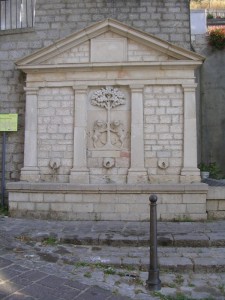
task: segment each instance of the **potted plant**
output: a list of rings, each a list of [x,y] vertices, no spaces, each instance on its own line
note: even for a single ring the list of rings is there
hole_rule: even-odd
[[[201,162],[198,166],[200,170],[201,177],[202,179],[206,179],[208,178],[210,174],[210,170],[209,165],[205,164],[206,163]]]
[[[222,173],[220,169],[217,165],[216,162],[211,162],[207,164],[201,162],[198,166],[201,172],[201,178],[204,179],[208,178],[210,175],[210,178],[217,179],[221,179],[221,173]]]

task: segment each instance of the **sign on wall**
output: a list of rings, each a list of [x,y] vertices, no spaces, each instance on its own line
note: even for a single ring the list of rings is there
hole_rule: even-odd
[[[0,114],[0,131],[7,132],[13,131],[17,131],[18,118],[18,114]]]

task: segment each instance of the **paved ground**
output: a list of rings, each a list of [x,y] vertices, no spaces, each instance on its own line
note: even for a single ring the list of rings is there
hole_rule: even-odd
[[[0,299],[8,300],[35,299],[48,300],[80,299],[85,300],[118,299],[161,299],[165,300],[212,299],[225,299],[225,221],[198,223],[187,222],[183,223],[163,222],[158,223],[158,237],[159,245],[158,252],[160,267],[161,291],[151,292],[146,289],[145,283],[148,277],[149,249],[149,224],[145,222],[70,222],[15,219],[0,216]]]

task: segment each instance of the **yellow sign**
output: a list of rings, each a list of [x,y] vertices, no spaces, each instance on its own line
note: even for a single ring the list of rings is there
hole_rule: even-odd
[[[0,131],[8,132],[11,131],[17,131],[18,118],[18,114],[0,114]]]

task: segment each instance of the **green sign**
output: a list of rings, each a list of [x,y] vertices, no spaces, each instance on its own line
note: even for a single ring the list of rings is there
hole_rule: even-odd
[[[11,131],[17,131],[18,118],[18,114],[0,114],[0,131],[8,132]]]

